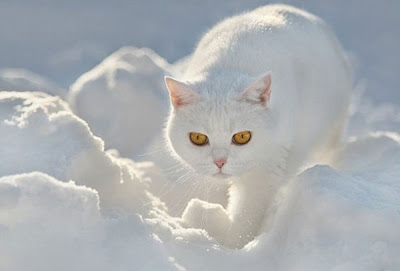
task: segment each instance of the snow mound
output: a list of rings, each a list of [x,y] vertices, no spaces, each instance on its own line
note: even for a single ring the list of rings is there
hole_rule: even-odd
[[[0,89],[7,91],[39,91],[58,96],[65,97],[67,92],[63,89],[57,86],[56,84],[45,78],[28,70],[22,69],[0,69]]]
[[[326,166],[316,166],[302,173],[291,187],[285,202],[281,206],[272,232],[260,237],[260,242],[265,248],[274,244],[274,252],[268,249],[274,257],[280,270],[324,270],[334,268],[338,270],[395,270],[400,264],[396,256],[400,251],[400,234],[398,230],[400,226],[400,217],[398,212],[400,205],[400,194],[399,185],[384,185],[370,182],[359,173],[346,174]],[[400,177],[399,170],[396,175],[390,178],[391,182]],[[400,158],[400,153],[398,145],[396,158]]]
[[[358,136],[368,134],[368,132],[385,131],[391,131],[400,133],[400,108],[398,104],[388,102],[377,104],[370,96],[366,96],[367,82],[364,78],[354,87],[352,101],[350,106],[349,123],[347,133],[348,136]]]
[[[168,72],[170,66],[165,60],[149,49],[140,49],[132,47],[125,47],[113,53],[92,70],[84,74],[70,87],[69,102],[74,112],[88,123],[95,134],[103,138],[107,148],[117,148],[122,155],[130,157],[139,150],[143,151],[145,145],[149,143],[152,138],[161,131],[167,109],[167,92],[165,88],[163,78]]]
[[[100,203],[104,210],[115,209],[116,212],[137,212],[139,208],[143,208],[143,204],[151,200],[145,191],[151,180],[137,177],[143,175],[141,166],[125,160],[119,160],[104,151],[104,144],[102,140],[94,136],[86,123],[73,114],[66,103],[59,98],[36,92],[0,92],[0,144],[1,148],[0,157],[2,164],[0,168],[0,176],[40,171],[48,174],[60,180],[65,181],[74,180],[77,184],[87,186],[96,189],[101,197]]]
[[[119,219],[104,219],[98,208],[99,199],[96,191],[86,187],[78,186],[72,182],[64,183],[42,173],[35,172],[27,174],[8,176],[0,178],[0,251],[0,270],[7,270],[129,270],[174,270],[174,266],[158,240],[148,232],[140,217],[135,215]]]

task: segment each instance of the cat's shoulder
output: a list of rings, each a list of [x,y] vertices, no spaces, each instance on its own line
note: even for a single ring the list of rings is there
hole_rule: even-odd
[[[296,35],[306,32],[314,32],[318,34],[325,32],[320,30],[326,27],[324,22],[318,17],[304,10],[292,6],[280,4],[263,6],[251,11],[247,12],[225,19],[210,30],[203,38],[200,45],[206,46],[211,44],[215,44],[216,41],[229,41],[231,42],[244,37],[252,38],[265,37],[282,34],[287,35],[292,33]]]
[[[273,5],[268,5],[260,7],[248,13],[254,19],[259,19],[268,23],[272,25],[279,25],[277,26],[286,25],[292,25],[298,23],[300,24],[309,22],[318,24],[323,21],[319,17],[304,10],[296,7],[282,4],[275,4]]]
[[[324,23],[319,17],[299,8],[282,4],[275,4],[273,5],[268,5],[260,7],[251,11],[240,14],[226,19],[216,25],[214,29],[218,29],[222,30],[226,28],[231,30],[236,28],[249,30],[253,29],[278,28],[280,29],[300,26],[304,27],[308,25],[320,25]]]

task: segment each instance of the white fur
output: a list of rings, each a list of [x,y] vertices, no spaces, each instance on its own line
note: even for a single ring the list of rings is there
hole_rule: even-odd
[[[241,247],[253,239],[259,233],[266,215],[271,213],[272,201],[278,187],[294,174],[311,159],[327,152],[338,139],[346,117],[351,87],[351,76],[343,52],[335,37],[320,19],[306,12],[289,6],[279,5],[270,5],[227,19],[210,30],[201,40],[181,81],[185,82],[179,90],[169,87],[170,93],[182,92],[185,88],[192,90],[192,99],[182,106],[177,106],[173,103],[167,127],[167,136],[173,154],[199,174],[213,177],[219,171],[212,160],[226,156],[227,162],[222,169],[223,176],[232,182],[229,204],[227,209],[231,222],[224,237],[218,237],[219,241],[230,247]],[[269,72],[272,78],[271,93],[266,105],[246,100],[242,93],[258,78]],[[241,131],[252,131],[252,137],[249,143],[241,146],[232,144],[232,135]],[[201,147],[193,145],[189,139],[189,132],[199,132],[207,135],[210,143]]]

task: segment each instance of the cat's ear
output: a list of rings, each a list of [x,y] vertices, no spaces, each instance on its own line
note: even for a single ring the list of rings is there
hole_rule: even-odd
[[[189,86],[184,83],[167,76],[164,77],[167,88],[169,92],[170,100],[175,109],[185,105],[193,103],[198,98],[198,94],[197,94],[192,90],[189,87]]]
[[[267,73],[260,77],[248,86],[243,92],[241,98],[253,103],[259,103],[263,105],[264,106],[266,106],[270,98],[271,92],[271,81],[272,83],[271,74]]]

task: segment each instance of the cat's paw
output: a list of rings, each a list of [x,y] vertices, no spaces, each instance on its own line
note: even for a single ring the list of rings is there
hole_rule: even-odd
[[[219,204],[211,203],[197,199],[192,199],[188,204],[182,216],[182,222],[185,227],[197,228],[204,229],[212,237],[221,242],[225,237],[227,231],[230,227],[231,221],[226,210]]]

